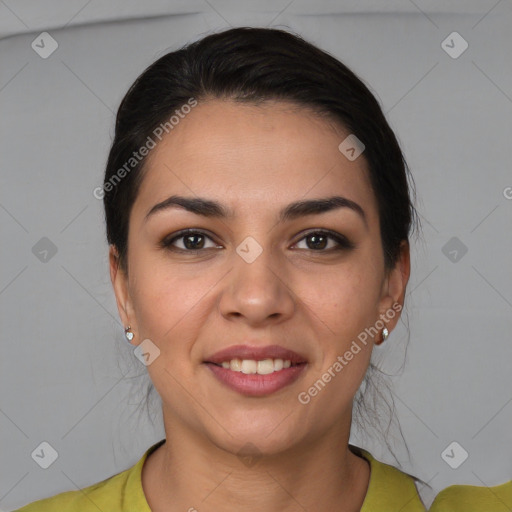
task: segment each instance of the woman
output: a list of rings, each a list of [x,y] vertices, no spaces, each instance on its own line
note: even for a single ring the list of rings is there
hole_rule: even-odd
[[[373,458],[370,453],[349,444],[354,399],[368,371],[373,346],[383,342],[399,321],[410,271],[409,236],[416,217],[411,198],[407,170],[399,145],[377,102],[365,85],[339,61],[289,32],[270,29],[238,28],[212,35],[159,59],[135,81],[120,105],[103,188],[112,282],[127,338],[144,364],[161,399],[166,438],[150,447],[135,466],[93,486],[36,502],[19,510],[200,511],[260,510],[425,511],[412,477]]]

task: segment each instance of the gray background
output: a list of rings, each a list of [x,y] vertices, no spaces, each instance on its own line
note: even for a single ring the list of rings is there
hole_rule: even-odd
[[[435,492],[453,483],[496,485],[512,478],[512,266],[512,181],[510,143],[512,139],[511,4],[510,0],[468,1],[226,1],[70,1],[0,0],[0,152],[1,156],[0,195],[1,248],[0,287],[1,354],[0,359],[0,507],[6,511],[33,500],[94,483],[133,465],[150,445],[165,436],[157,413],[153,424],[137,407],[145,393],[145,369],[124,340],[109,277],[101,202],[92,193],[100,184],[113,129],[114,113],[124,93],[139,73],[158,57],[214,30],[243,25],[287,27],[338,57],[371,86],[397,135],[416,182],[424,238],[412,243],[412,273],[406,298],[410,335],[405,366],[392,380],[397,413],[411,456],[409,461],[397,437],[401,466],[430,484]],[[403,360],[408,329],[401,323],[376,355],[388,371],[398,370]],[[49,469],[40,468],[30,454],[45,440],[59,453]],[[56,52],[43,60],[30,45],[45,30],[59,43]],[[470,454],[456,470],[448,465],[440,454],[455,440]],[[459,57],[451,58],[441,44],[455,30],[470,46]],[[380,441],[353,433],[380,460],[394,462]],[[37,253],[44,236],[56,246],[56,255]],[[452,461],[460,457],[460,448],[454,449]]]

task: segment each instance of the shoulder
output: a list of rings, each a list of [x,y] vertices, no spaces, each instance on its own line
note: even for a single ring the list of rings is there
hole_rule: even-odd
[[[111,500],[121,490],[126,479],[126,474],[131,470],[127,470],[88,487],[78,490],[63,492],[48,498],[38,500],[16,510],[15,512],[47,512],[58,510],[65,510],[71,512],[78,511],[82,511],[86,512],[93,511],[97,512],[99,507],[105,504],[106,500]]]
[[[497,512],[510,512],[512,509],[512,480],[501,485],[489,487],[464,485],[453,485],[446,488],[437,495],[430,509],[433,512]]]
[[[128,500],[131,509],[140,512],[150,512],[142,487],[141,478],[142,466],[148,455],[166,440],[162,440],[149,448],[134,466],[110,477],[87,487],[77,490],[64,492],[51,497],[34,501],[12,512],[54,512],[59,509],[68,512],[98,512],[98,510],[107,510],[111,512],[124,511]]]
[[[426,509],[418,493],[416,486],[414,477],[388,464],[379,461],[372,456],[368,451],[350,445],[350,449],[356,454],[366,459],[370,465],[370,479],[367,492],[361,512],[372,512],[394,510],[399,510],[402,512],[424,512]]]

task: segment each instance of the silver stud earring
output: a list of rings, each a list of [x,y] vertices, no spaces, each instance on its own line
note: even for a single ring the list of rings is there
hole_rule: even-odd
[[[375,342],[376,345],[380,345],[381,344],[386,340],[389,335],[389,331],[388,331],[387,327],[384,327],[382,331],[382,336],[380,340]]]
[[[134,336],[134,334],[135,333],[131,332],[131,327],[129,326],[128,325],[125,329],[125,336],[128,341],[132,341]]]

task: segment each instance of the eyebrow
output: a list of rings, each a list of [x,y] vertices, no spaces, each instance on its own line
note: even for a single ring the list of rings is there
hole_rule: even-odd
[[[278,222],[281,223],[299,218],[303,216],[325,213],[340,208],[348,208],[357,213],[362,219],[367,227],[367,221],[365,213],[362,207],[357,203],[343,196],[332,196],[330,197],[297,201],[289,204],[279,212]],[[210,218],[228,219],[234,217],[233,211],[227,207],[216,201],[198,197],[193,198],[175,195],[173,195],[163,201],[156,204],[149,210],[144,219],[144,223],[152,216],[157,213],[172,208],[180,208],[195,214]]]

